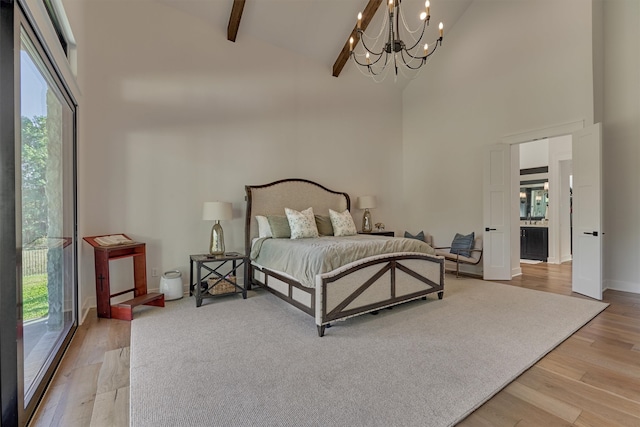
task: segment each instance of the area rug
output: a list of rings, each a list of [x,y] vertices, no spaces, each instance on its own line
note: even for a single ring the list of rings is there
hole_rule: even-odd
[[[563,296],[468,278],[457,279],[447,277],[443,301],[434,296],[382,311],[377,315],[365,315],[337,323],[321,339],[317,336],[314,319],[262,290],[251,291],[246,301],[236,295],[207,300],[197,309],[193,298],[167,302],[166,307],[144,309],[136,313],[131,332],[131,371],[130,400],[131,426],[450,426],[461,420],[605,308],[606,304],[586,299]]]

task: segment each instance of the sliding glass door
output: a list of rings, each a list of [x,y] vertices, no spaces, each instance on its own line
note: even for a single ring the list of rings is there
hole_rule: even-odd
[[[42,31],[35,31],[31,25],[35,20],[24,1],[0,0],[0,351],[0,426],[26,426],[77,326],[77,279],[76,184],[76,104],[61,76],[59,64],[51,61],[52,46],[45,43]]]
[[[22,281],[24,388],[25,403],[28,404],[56,353],[75,320],[74,281],[75,262],[74,255],[75,201],[73,180],[74,162],[74,110],[63,94],[27,32],[22,28],[20,44],[20,114],[21,118],[20,143],[22,272]]]

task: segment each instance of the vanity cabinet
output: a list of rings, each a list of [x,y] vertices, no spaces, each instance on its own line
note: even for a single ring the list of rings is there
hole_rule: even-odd
[[[548,256],[548,227],[531,227],[521,226],[521,259],[527,259],[545,261],[546,263]]]

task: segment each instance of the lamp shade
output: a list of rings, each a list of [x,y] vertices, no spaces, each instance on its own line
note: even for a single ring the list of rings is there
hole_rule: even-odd
[[[362,209],[372,209],[376,207],[376,197],[374,196],[361,196],[357,198],[357,208]]]
[[[205,202],[203,208],[202,220],[229,220],[233,218],[232,211],[232,204],[227,202]]]

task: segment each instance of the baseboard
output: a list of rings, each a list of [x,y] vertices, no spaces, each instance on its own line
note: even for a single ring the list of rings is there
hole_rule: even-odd
[[[82,325],[86,319],[87,316],[91,308],[93,308],[97,307],[96,299],[95,296],[93,296],[85,299],[80,310],[79,320],[79,324]]]
[[[561,263],[563,263],[567,262],[572,261],[572,255],[566,255],[562,257],[561,258]]]
[[[620,291],[633,293],[640,294],[640,283],[614,280],[605,280],[603,285],[605,289]]]

